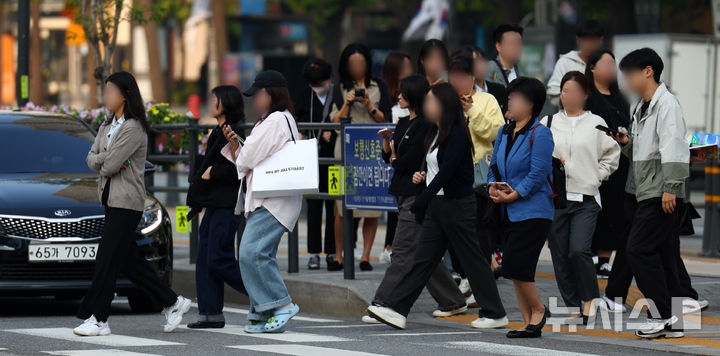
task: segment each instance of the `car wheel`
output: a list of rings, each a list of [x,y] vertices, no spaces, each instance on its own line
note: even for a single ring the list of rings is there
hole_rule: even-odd
[[[148,296],[144,293],[140,291],[133,291],[129,293],[128,292],[127,296],[130,307],[133,312],[138,313],[153,313],[160,312],[163,308],[154,302],[152,298]]]

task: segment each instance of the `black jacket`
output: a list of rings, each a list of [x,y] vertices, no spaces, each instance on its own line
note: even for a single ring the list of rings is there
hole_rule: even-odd
[[[508,101],[508,97],[506,92],[506,88],[502,85],[497,83],[486,81],[485,84],[486,84],[487,92],[495,97],[502,111],[503,115],[506,113],[507,109]]]
[[[296,93],[294,97],[294,108],[297,122],[311,123],[331,122],[329,116],[333,102],[332,96],[335,95],[335,91],[332,87],[325,103],[330,106],[327,111],[328,115],[323,117],[324,109],[324,105],[309,85],[305,85],[303,89]],[[318,142],[319,157],[333,157],[335,144],[337,137],[335,130],[302,130],[301,133],[307,137],[312,138],[317,138]],[[319,192],[327,192],[328,176],[327,165],[319,165]],[[331,138],[329,142],[325,141],[321,136],[324,131],[331,131]]]
[[[396,159],[391,163],[394,170],[389,189],[389,193],[395,196],[414,196],[422,191],[423,185],[412,183],[412,177],[414,173],[420,171],[423,165],[425,153],[424,141],[432,124],[422,117],[417,117],[411,121],[408,117],[402,117],[397,124],[392,139],[394,143],[396,155]],[[383,158],[386,163],[390,163],[391,152],[383,152]]]
[[[416,215],[416,220],[421,221],[425,211],[430,201],[439,191],[442,187],[445,197],[451,199],[464,197],[473,194],[474,171],[473,166],[472,143],[468,136],[460,126],[454,126],[444,143],[439,146],[437,158],[438,159],[439,171],[435,177],[416,199],[410,210]]]
[[[223,147],[227,144],[227,140],[223,135],[221,127],[217,126],[212,131],[208,139],[206,154],[198,157],[196,169],[191,175],[189,179],[191,184],[187,195],[187,205],[193,208],[234,209],[236,204],[240,185],[235,164],[222,156],[221,151]],[[210,180],[202,180],[202,175],[209,166],[213,166],[210,173]],[[235,132],[242,132],[241,128],[231,125]]]

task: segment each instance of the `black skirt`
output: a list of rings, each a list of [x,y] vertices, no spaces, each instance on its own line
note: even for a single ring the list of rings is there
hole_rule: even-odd
[[[511,222],[505,218],[503,224],[503,246],[502,273],[505,278],[529,282],[534,282],[537,263],[539,258],[540,253],[544,245],[551,227],[552,220],[548,219],[531,219],[515,222]]]

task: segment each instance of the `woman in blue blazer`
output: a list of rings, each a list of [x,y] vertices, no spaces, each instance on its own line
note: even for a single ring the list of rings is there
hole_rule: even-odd
[[[498,133],[494,148],[490,171],[488,175],[490,197],[494,202],[499,204],[503,231],[503,276],[513,280],[519,305],[525,324],[523,329],[509,331],[506,337],[515,338],[539,337],[549,313],[539,297],[534,281],[535,271],[540,252],[546,240],[554,213],[554,207],[552,199],[552,188],[548,179],[552,172],[552,154],[554,147],[551,131],[536,120],[546,99],[545,86],[539,81],[533,78],[521,77],[513,81],[507,88],[509,99],[508,111],[506,116],[511,122],[502,127]]]

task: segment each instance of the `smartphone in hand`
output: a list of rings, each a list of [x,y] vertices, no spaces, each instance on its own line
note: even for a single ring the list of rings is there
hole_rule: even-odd
[[[608,133],[614,136],[622,136],[625,134],[619,131],[613,130],[605,126],[601,125],[597,125],[595,128],[606,133]]]

